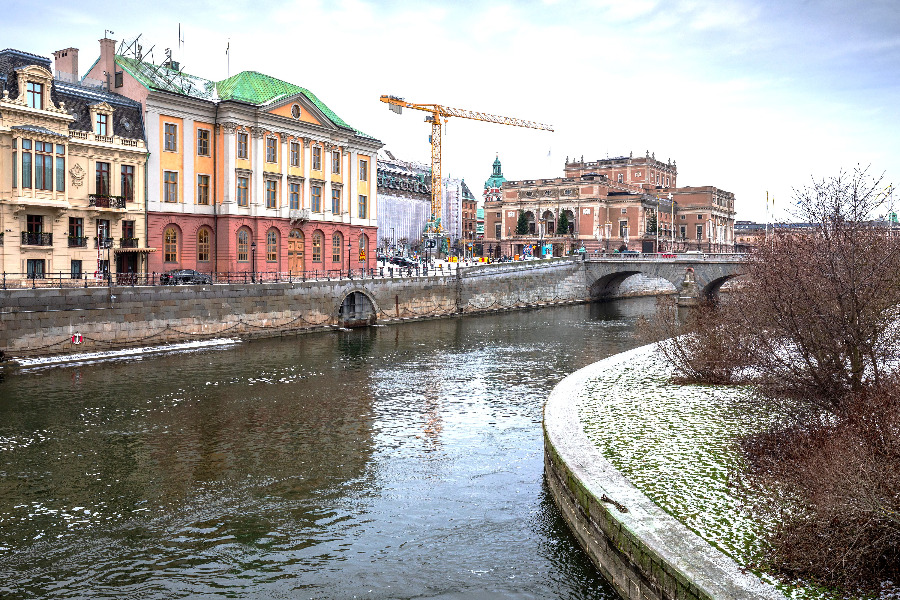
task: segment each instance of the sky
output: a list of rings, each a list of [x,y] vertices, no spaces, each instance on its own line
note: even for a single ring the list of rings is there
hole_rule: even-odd
[[[554,133],[451,117],[443,135],[443,175],[461,178],[479,195],[498,154],[507,180],[561,177],[566,158],[592,159],[653,153],[657,159],[677,161],[679,186],[711,185],[735,193],[738,219],[767,220],[767,195],[774,200],[774,218],[785,219],[794,190],[862,165],[886,184],[900,184],[900,14],[896,0],[712,0],[567,0],[503,1],[227,0],[116,2],[44,0],[37,12],[32,1],[6,0],[5,18],[0,25],[0,45],[51,57],[54,50],[77,46],[82,76],[99,53],[98,41],[108,29],[113,40],[131,40],[141,34],[141,44],[160,62],[169,47],[185,72],[218,81],[246,69],[262,72],[310,89],[349,124],[381,140],[398,159],[430,163],[429,127],[420,111],[405,110],[399,116],[378,100],[381,94],[552,124]],[[179,23],[184,41],[179,49]]]

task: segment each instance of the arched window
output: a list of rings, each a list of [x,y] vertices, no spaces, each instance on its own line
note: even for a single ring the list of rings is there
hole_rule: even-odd
[[[240,262],[249,262],[249,231],[245,229],[240,229],[237,234],[237,260]]]
[[[315,263],[322,263],[322,257],[323,235],[321,231],[317,231],[313,234],[312,245],[312,261]]]
[[[367,253],[368,239],[365,234],[361,234],[359,238],[359,262],[365,262],[367,257]]]
[[[170,226],[165,229],[164,234],[164,262],[178,262],[178,235],[175,227]]]
[[[266,241],[266,258],[268,262],[277,262],[278,258],[278,231],[275,229],[271,229],[267,232]]]
[[[332,262],[341,262],[342,237],[341,233],[335,232],[332,237]]]
[[[198,231],[197,238],[197,260],[200,262],[208,262],[210,259],[210,229],[202,228]]]

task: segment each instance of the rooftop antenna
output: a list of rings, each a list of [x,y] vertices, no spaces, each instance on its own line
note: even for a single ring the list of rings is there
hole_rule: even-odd
[[[114,31],[106,29],[104,31],[104,39],[106,39],[109,33],[110,34],[115,35]]]
[[[227,73],[227,78],[231,77],[230,76],[230,38],[228,38],[228,40],[226,50]]]

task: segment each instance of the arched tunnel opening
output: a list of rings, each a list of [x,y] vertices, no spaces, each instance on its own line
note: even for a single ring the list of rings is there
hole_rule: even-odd
[[[347,328],[364,327],[374,325],[376,321],[376,310],[373,301],[365,294],[361,292],[355,291],[348,294],[341,303],[338,312],[338,321],[341,326]]]

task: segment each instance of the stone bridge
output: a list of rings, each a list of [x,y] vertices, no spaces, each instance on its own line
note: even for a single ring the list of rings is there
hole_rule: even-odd
[[[744,254],[684,254],[670,255],[648,254],[621,254],[601,257],[585,257],[585,273],[591,300],[597,300],[616,296],[620,284],[628,277],[639,274],[649,278],[660,278],[671,282],[677,292],[680,305],[694,305],[704,298],[714,297],[725,282],[743,273]]]

